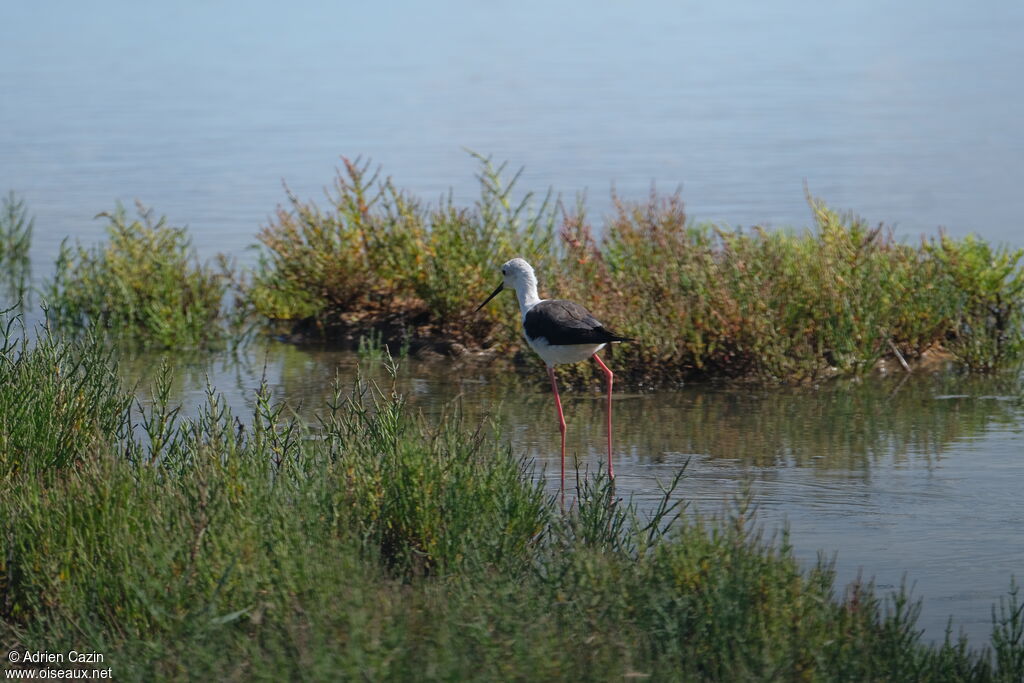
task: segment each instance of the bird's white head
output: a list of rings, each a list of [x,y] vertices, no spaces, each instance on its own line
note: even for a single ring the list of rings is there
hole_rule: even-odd
[[[533,287],[535,290],[537,286],[537,279],[533,268],[528,262],[521,258],[513,258],[502,265],[503,286],[519,291]]]
[[[503,281],[497,288],[476,310],[478,311],[505,288],[513,289],[516,293],[519,300],[521,309],[525,310],[534,304],[539,300],[537,293],[537,279],[533,268],[528,262],[521,258],[513,258],[502,265],[501,269]]]

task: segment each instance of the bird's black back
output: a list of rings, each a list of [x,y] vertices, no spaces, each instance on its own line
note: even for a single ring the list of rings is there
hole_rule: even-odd
[[[567,300],[544,300],[534,306],[524,317],[524,331],[529,339],[544,338],[552,345],[597,344],[633,340],[619,336],[609,331],[583,306]]]

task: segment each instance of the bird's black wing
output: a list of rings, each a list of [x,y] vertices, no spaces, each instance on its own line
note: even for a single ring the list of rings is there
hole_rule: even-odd
[[[596,344],[632,340],[616,335],[609,331],[583,306],[567,300],[545,300],[535,305],[524,317],[524,331],[530,339],[544,338],[552,345]]]

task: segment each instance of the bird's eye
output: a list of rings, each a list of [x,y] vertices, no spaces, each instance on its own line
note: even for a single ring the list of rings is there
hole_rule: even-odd
[[[507,271],[506,269],[502,269],[502,271],[503,275],[507,275]]]

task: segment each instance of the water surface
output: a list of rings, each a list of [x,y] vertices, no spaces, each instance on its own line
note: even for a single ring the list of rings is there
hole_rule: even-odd
[[[607,210],[610,186],[627,198],[644,198],[653,182],[667,192],[681,185],[692,216],[735,225],[807,225],[802,183],[835,205],[893,224],[909,239],[944,226],[956,236],[976,230],[988,239],[1022,244],[1024,156],[1024,90],[1018,81],[1024,57],[1024,4],[1008,0],[984,3],[884,2],[682,2],[658,0],[643,3],[450,0],[436,3],[199,2],[139,3],[121,0],[89,2],[4,3],[0,19],[0,191],[18,190],[38,214],[36,253],[47,264],[68,233],[92,241],[103,228],[90,217],[136,198],[192,229],[204,254],[223,251],[249,258],[244,248],[283,197],[282,178],[302,197],[320,197],[342,155],[372,157],[407,188],[431,201],[450,188],[466,203],[477,193],[467,147],[525,166],[524,189],[587,193],[596,217]]]

